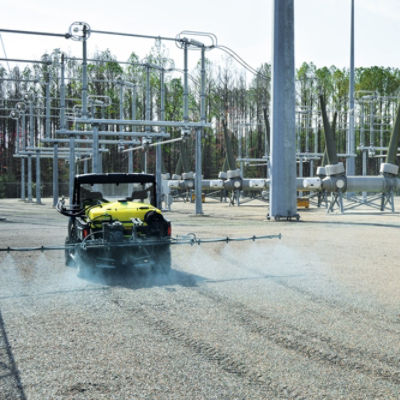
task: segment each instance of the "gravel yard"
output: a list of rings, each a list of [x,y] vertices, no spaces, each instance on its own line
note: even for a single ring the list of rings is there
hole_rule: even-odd
[[[171,221],[174,236],[194,232],[200,237],[264,235],[282,233],[282,239],[246,242],[172,246],[173,265],[170,274],[156,276],[140,271],[118,274],[99,275],[85,280],[76,277],[76,270],[65,266],[63,251],[40,252],[0,253],[0,399],[227,399],[400,399],[400,264],[399,260],[400,214],[360,209],[344,214],[327,215],[325,209],[300,210],[301,222],[266,222],[267,207],[255,201],[233,208],[226,203],[208,202],[204,204],[205,216],[194,216],[194,204],[174,203],[172,211],[165,214]],[[45,198],[45,205],[27,204],[17,200],[1,199],[0,204],[0,236],[0,247],[63,244],[66,232],[67,219],[56,212]],[[400,210],[400,198],[395,206]]]

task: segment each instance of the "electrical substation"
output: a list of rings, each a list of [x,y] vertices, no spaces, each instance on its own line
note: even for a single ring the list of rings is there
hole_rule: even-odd
[[[149,22],[149,34],[103,29],[94,21],[76,21],[57,31],[0,28],[0,37],[4,56],[0,60],[0,399],[7,399],[243,399],[395,399],[400,392],[398,364],[399,310],[398,269],[400,110],[400,73],[395,67],[355,68],[355,21],[354,0],[337,0],[348,2],[349,68],[321,67],[306,62],[298,69],[295,62],[295,0],[272,0],[271,60],[256,70],[232,48],[221,44],[215,33],[187,29],[166,37]],[[36,59],[7,57],[6,50],[16,35],[29,44],[47,37],[57,41],[57,48]],[[112,54],[121,41],[146,43],[151,49],[147,57],[139,58],[133,45],[129,59]],[[97,38],[106,38],[114,44],[108,50],[98,48]],[[214,53],[223,53],[226,65],[215,64]],[[170,58],[167,50],[173,46],[175,56]]]
[[[5,59],[0,60],[36,65],[40,71],[37,78],[17,81],[27,90],[19,89],[20,97],[16,99],[5,99],[1,117],[10,120],[8,136],[15,132],[15,157],[20,159],[18,196],[23,200],[40,204],[42,195],[41,164],[44,159],[52,159],[53,180],[51,189],[54,207],[60,196],[59,160],[66,160],[69,172],[68,193],[61,193],[71,199],[73,179],[77,173],[134,172],[134,159],[140,159],[139,171],[156,173],[158,183],[157,187],[159,203],[170,209],[175,201],[186,200],[194,203],[193,214],[202,215],[202,199],[225,201],[238,206],[255,198],[265,201],[267,214],[277,220],[300,219],[296,207],[296,197],[307,200],[307,204],[326,207],[329,213],[337,209],[341,212],[361,206],[394,212],[393,196],[400,186],[397,176],[396,154],[399,143],[399,133],[395,128],[398,98],[365,91],[354,92],[354,78],[350,92],[352,105],[348,111],[328,109],[322,96],[306,99],[310,105],[300,105],[295,95],[302,83],[293,81],[294,71],[281,68],[279,63],[291,61],[294,69],[293,47],[274,52],[273,67],[289,75],[272,74],[272,113],[266,110],[261,128],[264,133],[263,153],[256,157],[249,156],[248,143],[250,131],[261,121],[236,119],[234,112],[228,114],[224,126],[223,150],[227,161],[217,176],[204,177],[202,165],[206,143],[203,138],[208,130],[216,131],[212,120],[206,114],[206,53],[219,47],[216,35],[200,32],[186,31],[173,38],[146,35],[142,40],[173,41],[182,49],[183,69],[183,104],[173,104],[182,110],[182,120],[166,120],[166,111],[165,78],[174,68],[154,63],[113,61],[123,72],[109,81],[88,75],[88,65],[100,65],[104,60],[87,58],[91,35],[105,35],[142,37],[137,34],[94,30],[85,22],[74,22],[66,34],[1,30],[8,33],[27,35],[30,41],[34,35],[52,35],[76,42],[82,49],[82,57],[69,59],[63,52],[39,60]],[[293,33],[281,28],[280,15],[275,15],[275,49],[283,41],[293,44]],[[180,158],[173,170],[167,170],[163,163],[163,153],[173,146],[179,146]],[[114,146],[123,160],[118,171],[110,171],[103,157]],[[188,72],[188,55],[199,58],[200,77],[198,82]],[[65,90],[72,85],[80,86],[82,95],[78,98],[68,98]],[[66,67],[72,63],[80,70],[81,79],[66,76]],[[244,171],[251,173],[251,166],[263,166],[261,176],[248,179]],[[111,96],[96,88],[111,84],[116,95]],[[125,77],[122,68],[134,68],[137,75]],[[110,108],[118,110],[119,118],[107,118]],[[199,100],[195,110],[188,105],[193,97]],[[335,125],[332,130],[330,121],[335,114]],[[144,118],[136,118],[139,108]],[[39,86],[43,86],[43,95],[38,90]],[[345,140],[335,140],[335,134]],[[359,145],[355,148],[357,132]]]

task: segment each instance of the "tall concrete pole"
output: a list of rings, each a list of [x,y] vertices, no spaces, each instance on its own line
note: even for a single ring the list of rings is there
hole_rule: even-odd
[[[295,120],[295,80],[294,57],[294,0],[274,0],[273,49],[272,76],[272,124],[270,206],[269,215],[277,220],[281,218],[289,219],[293,217],[298,217],[296,206],[296,143]]]
[[[354,0],[351,0],[351,13],[350,54],[350,68],[349,91],[349,126],[347,138],[347,154],[354,154],[355,150],[354,115]],[[349,156],[346,160],[346,174],[350,176],[355,175],[355,160],[354,156]]]

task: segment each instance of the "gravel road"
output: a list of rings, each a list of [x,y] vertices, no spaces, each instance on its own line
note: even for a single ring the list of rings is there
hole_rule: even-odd
[[[174,235],[194,232],[200,237],[260,235],[282,233],[282,240],[174,246],[172,251],[173,265],[171,274],[155,276],[142,271],[97,275],[85,280],[77,278],[75,269],[65,267],[63,251],[0,254],[0,399],[257,399],[400,399],[400,270],[399,253],[400,215],[361,209],[342,215],[326,215],[325,210],[312,208],[300,212],[301,222],[267,222],[265,205],[255,201],[239,207],[231,207],[224,203],[205,203],[205,216],[193,216],[194,204],[174,203],[172,212],[165,214],[172,222]],[[48,199],[43,206],[2,199],[0,203],[0,216],[7,218],[0,222],[0,247],[62,244],[65,237],[67,220],[52,208]]]

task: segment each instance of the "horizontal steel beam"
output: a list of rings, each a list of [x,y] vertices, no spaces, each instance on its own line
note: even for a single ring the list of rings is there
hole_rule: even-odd
[[[104,136],[108,136],[131,137],[156,137],[156,138],[160,137],[169,138],[171,134],[164,132],[130,132],[108,131],[98,131],[98,134]],[[90,131],[70,130],[61,129],[55,131],[56,134],[69,135],[92,135],[94,131]]]
[[[141,142],[137,140],[125,141],[127,140],[110,140],[104,139],[106,140],[99,140],[99,144],[114,144],[127,145],[140,144]],[[69,143],[70,139],[66,138],[67,139],[40,139],[41,142],[46,143]],[[90,139],[75,139],[75,143],[85,143],[92,144],[94,140]]]
[[[78,118],[74,118],[73,121],[77,123],[92,124],[115,124],[119,125],[140,126],[152,126],[169,127],[173,127],[192,128],[211,127],[211,123],[196,122],[174,121],[161,121],[139,120],[129,120],[107,119]]]

